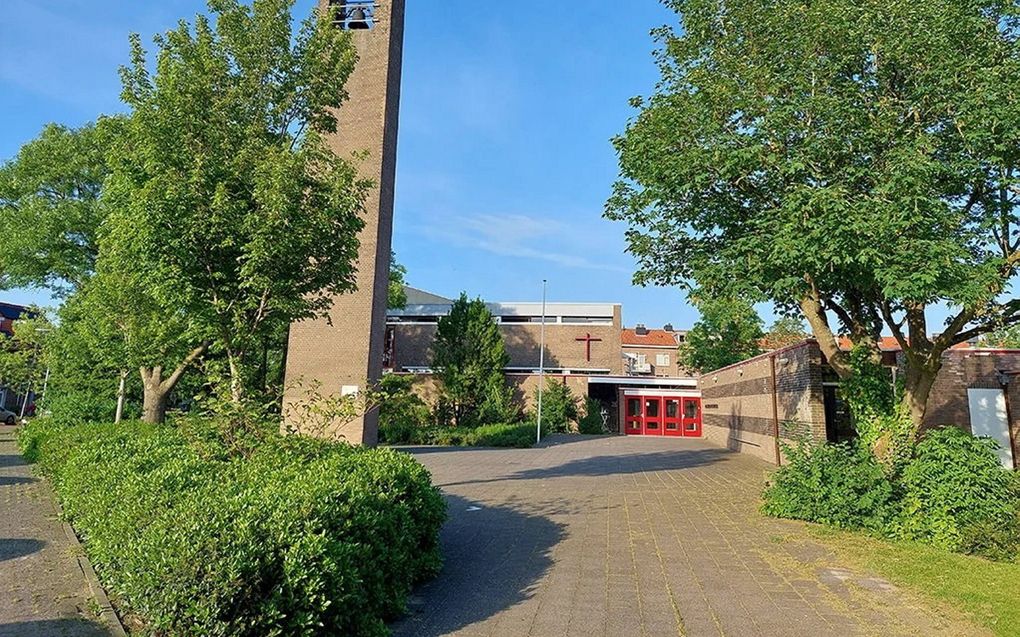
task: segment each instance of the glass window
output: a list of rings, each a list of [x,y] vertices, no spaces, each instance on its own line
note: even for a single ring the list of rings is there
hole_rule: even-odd
[[[666,424],[666,428],[670,430],[676,430],[678,425],[674,422],[669,422],[667,423]]]
[[[697,401],[693,400],[684,401],[684,418],[697,418],[698,414],[698,405]]]
[[[679,400],[674,399],[670,399],[666,401],[666,418],[677,418],[679,415]]]
[[[640,400],[633,398],[627,400],[627,412],[628,416],[634,417],[638,417],[641,415],[640,408]]]
[[[648,429],[657,430],[659,427],[658,423],[654,421],[650,421],[646,423],[646,428]]]
[[[670,359],[669,354],[656,354],[656,365],[661,366],[670,366]]]
[[[645,401],[645,417],[658,417],[659,413],[659,405],[660,401],[657,399],[649,399]]]
[[[637,364],[640,365],[645,365],[647,361],[646,355],[644,354],[637,354],[636,356]]]

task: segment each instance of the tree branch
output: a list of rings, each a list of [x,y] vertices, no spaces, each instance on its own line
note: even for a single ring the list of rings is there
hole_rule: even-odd
[[[160,385],[161,390],[166,391],[172,390],[188,367],[210,347],[210,341],[206,341],[191,351],[169,377],[164,381]]]

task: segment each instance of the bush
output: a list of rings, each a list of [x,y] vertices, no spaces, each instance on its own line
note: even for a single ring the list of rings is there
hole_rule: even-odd
[[[90,392],[68,391],[66,392],[51,392],[42,407],[52,415],[54,421],[67,424],[77,423],[81,424],[91,422],[112,422],[115,416],[117,400],[115,396],[104,398]]]
[[[549,378],[542,395],[542,417],[543,433],[561,433],[569,431],[571,423],[577,420],[578,416],[577,403],[576,399],[568,385],[553,378]],[[538,405],[537,390],[535,404]]]
[[[213,423],[203,429],[192,419],[185,428],[134,423],[61,427],[44,418],[24,428],[19,440],[24,450],[51,477],[62,502],[100,576],[122,612],[140,616],[148,633],[171,635],[241,635],[386,634],[384,619],[400,612],[412,583],[434,572],[439,566],[438,533],[446,508],[427,471],[411,457],[388,450],[372,450],[294,436],[268,435],[243,458],[215,444],[218,429]]]
[[[513,388],[503,384],[493,383],[489,387],[479,409],[477,419],[479,424],[494,424],[518,422],[521,417],[521,410],[515,401]]]
[[[526,423],[519,423],[515,424],[499,424],[483,425],[470,432],[467,444],[474,446],[503,447],[528,448],[535,444],[536,432],[534,425]]]
[[[903,507],[894,529],[896,537],[920,540],[948,550],[983,550],[994,551],[994,547],[981,547],[985,541],[978,538],[990,535],[990,530],[997,536],[1007,537],[1014,532],[1017,521],[1017,498],[1015,476],[1002,467],[996,453],[996,443],[986,438],[976,438],[954,426],[931,431],[917,444],[913,458],[902,473]]]
[[[585,401],[585,414],[578,422],[578,429],[579,433],[596,435],[606,433],[601,413],[603,407],[601,402],[588,396]]]
[[[882,531],[894,512],[894,497],[893,488],[882,468],[867,448],[855,443],[827,444],[813,444],[804,441],[784,448],[788,462],[774,473],[764,492],[763,512],[768,515],[823,523],[842,528]]]
[[[412,444],[422,442],[423,430],[430,425],[431,415],[428,405],[413,391],[414,377],[388,374],[380,381],[379,426],[379,441],[394,444]]]

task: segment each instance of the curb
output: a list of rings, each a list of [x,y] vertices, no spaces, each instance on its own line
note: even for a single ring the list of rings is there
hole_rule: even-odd
[[[57,509],[61,519],[61,524],[65,534],[74,547],[78,565],[86,581],[92,595],[99,607],[101,618],[113,637],[128,637],[126,632],[95,572],[85,553],[84,549],[70,524],[63,519],[63,514],[60,504],[56,502]]]

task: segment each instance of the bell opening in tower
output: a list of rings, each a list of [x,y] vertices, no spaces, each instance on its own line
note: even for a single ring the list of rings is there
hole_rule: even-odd
[[[363,30],[370,29],[373,24],[374,11],[376,7],[374,0],[329,0],[328,5],[331,12],[333,25],[338,28],[349,30]]]

